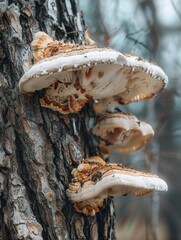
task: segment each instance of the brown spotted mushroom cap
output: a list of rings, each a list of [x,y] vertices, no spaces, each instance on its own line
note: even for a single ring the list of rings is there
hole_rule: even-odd
[[[32,48],[35,61],[36,62],[29,71],[24,74],[20,80],[19,86],[21,91],[25,93],[31,93],[37,90],[47,89],[45,94],[40,102],[43,107],[47,107],[65,114],[77,112],[88,102],[92,99],[99,99],[108,98],[113,96],[121,103],[126,104],[130,102],[147,99],[153,96],[157,93],[163,90],[167,83],[167,77],[163,71],[158,67],[135,56],[126,56],[114,50],[106,48],[99,48],[95,45],[79,45],[54,41],[46,34],[42,32],[39,32],[35,34],[32,44]]]
[[[73,177],[72,181],[69,185],[67,192],[67,194],[77,211],[83,213],[87,216],[94,216],[99,209],[103,204],[104,199],[110,196],[124,195],[129,194],[134,194],[138,196],[145,195],[155,190],[158,191],[167,191],[168,188],[166,182],[160,178],[158,176],[124,167],[120,165],[112,163],[107,164],[101,158],[97,157],[90,157],[92,158],[85,159],[77,168],[72,170]]]
[[[129,152],[137,150],[143,147],[148,141],[152,139],[154,132],[151,126],[145,122],[138,120],[134,115],[128,114],[121,112],[115,113],[108,113],[103,115],[99,117],[93,130],[93,133],[98,136],[99,140],[99,144],[101,149],[104,154],[108,154],[110,151],[114,150],[120,152]]]
[[[121,64],[125,61],[124,56],[120,53],[110,49],[99,48],[95,45],[83,45],[67,44],[53,40],[46,34],[42,32],[39,32],[35,34],[32,44],[32,48],[35,61],[36,62],[28,72],[26,72],[20,80],[19,85],[20,90],[25,93],[30,93],[46,88],[47,90],[44,96],[40,101],[41,105],[44,107],[50,108],[65,114],[73,112],[78,112],[85,104],[93,98],[93,94],[89,95],[84,83],[89,80],[89,77],[92,76],[92,68],[96,68],[96,65],[101,65],[120,62]],[[82,73],[82,69],[86,69],[87,70]],[[99,76],[103,73],[98,73]],[[94,76],[95,79],[98,76]]]

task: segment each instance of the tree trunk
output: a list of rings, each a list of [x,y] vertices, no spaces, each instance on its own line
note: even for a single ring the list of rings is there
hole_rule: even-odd
[[[66,116],[40,106],[38,101],[41,91],[30,96],[20,93],[18,83],[23,73],[31,67],[33,58],[30,46],[32,39],[32,34],[38,31],[45,31],[55,39],[80,43],[84,43],[84,23],[80,13],[77,8],[76,0],[56,0],[45,1],[35,0],[27,1],[23,0],[11,1],[4,0],[0,2],[0,97],[1,101],[0,108],[0,211],[0,239],[96,239],[115,239],[114,228],[114,210],[112,199],[107,199],[100,211],[93,217],[86,217],[82,214],[77,213],[66,195],[66,190],[71,179],[71,170],[77,166],[83,159],[91,156],[100,155],[94,141],[89,125],[94,116],[91,104],[87,105],[80,113]]]

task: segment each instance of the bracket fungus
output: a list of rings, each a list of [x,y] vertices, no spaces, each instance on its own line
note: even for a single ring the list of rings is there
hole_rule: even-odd
[[[46,89],[45,95],[40,100],[41,105],[64,114],[75,113],[79,111],[85,104],[93,99],[102,99],[114,96],[119,103],[126,104],[131,102],[150,98],[163,90],[167,83],[167,77],[163,71],[158,67],[136,56],[130,55],[124,55],[114,50],[107,48],[99,48],[95,45],[79,45],[54,41],[45,33],[39,32],[34,35],[34,39],[32,43],[32,47],[35,63],[30,70],[25,73],[20,80],[19,85],[20,90],[25,93],[31,93],[42,89]]]
[[[107,164],[104,160],[97,156],[86,159],[76,168],[72,170],[73,179],[68,188],[67,194],[73,204],[75,208],[78,212],[83,213],[87,216],[94,216],[99,210],[99,209],[103,204],[104,199],[110,196],[114,196],[132,194],[139,196],[145,195],[155,190],[158,191],[167,191],[168,189],[166,182],[160,178],[158,176],[124,167],[118,164],[112,163]]]
[[[151,126],[147,123],[139,120],[133,115],[121,112],[107,113],[99,117],[93,129],[93,133],[99,137],[99,145],[103,153],[106,154],[113,150],[121,152],[128,152],[137,150],[141,148],[154,136],[154,132]]]

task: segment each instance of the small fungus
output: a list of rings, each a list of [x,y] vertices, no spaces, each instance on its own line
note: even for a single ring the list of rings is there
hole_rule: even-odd
[[[66,114],[79,112],[84,105],[93,99],[101,99],[114,97],[119,103],[124,104],[145,99],[150,98],[163,90],[167,83],[167,77],[163,71],[158,67],[135,56],[129,55],[124,55],[114,50],[107,48],[98,48],[96,44],[90,45],[82,45],[66,43],[52,40],[46,33],[39,32],[34,35],[34,39],[32,45],[33,54],[35,63],[28,72],[25,73],[20,80],[19,87],[22,92],[27,93],[31,93],[43,89],[47,89],[44,95],[40,100],[41,106]]]
[[[99,137],[99,141],[100,147],[103,153],[108,154],[109,152],[114,150],[120,152],[129,152],[137,150],[143,147],[148,141],[152,139],[154,132],[152,128],[148,123],[139,120],[133,115],[120,112],[113,113],[106,113],[99,117],[93,130],[93,133]]]
[[[104,160],[98,157],[90,157],[92,158],[85,159],[77,168],[72,170],[73,177],[72,181],[69,185],[67,192],[67,194],[73,204],[75,208],[78,212],[83,213],[87,216],[94,216],[98,212],[100,207],[103,205],[104,199],[110,196],[116,196],[121,195],[134,194],[138,196],[148,195],[147,194],[153,191],[167,191],[168,189],[166,182],[157,176],[152,174],[143,172],[128,168],[122,166],[114,163],[105,164]],[[95,173],[99,173],[99,177],[95,178]]]

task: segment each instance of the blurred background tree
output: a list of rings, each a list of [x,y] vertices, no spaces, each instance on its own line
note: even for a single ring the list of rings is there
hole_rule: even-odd
[[[119,161],[125,165],[133,167],[137,169],[144,169],[152,172],[157,173],[167,181],[170,190],[165,194],[159,195],[156,193],[151,196],[140,199],[135,197],[116,198],[115,202],[117,215],[117,238],[126,240],[129,239],[135,239],[143,240],[147,239],[170,240],[179,240],[181,235],[181,208],[180,203],[181,199],[180,182],[181,150],[181,107],[181,84],[180,80],[181,70],[181,19],[180,0],[142,0],[136,1],[126,0],[99,0],[95,1],[87,0],[79,0],[80,7],[84,13],[84,17],[91,36],[100,46],[109,46],[123,53],[129,53],[133,50],[138,55],[159,65],[165,71],[169,78],[169,84],[166,90],[154,99],[125,106],[123,110],[131,112],[141,119],[151,124],[155,130],[155,137],[143,150],[137,151],[131,154],[125,154],[111,153],[111,160]]]

